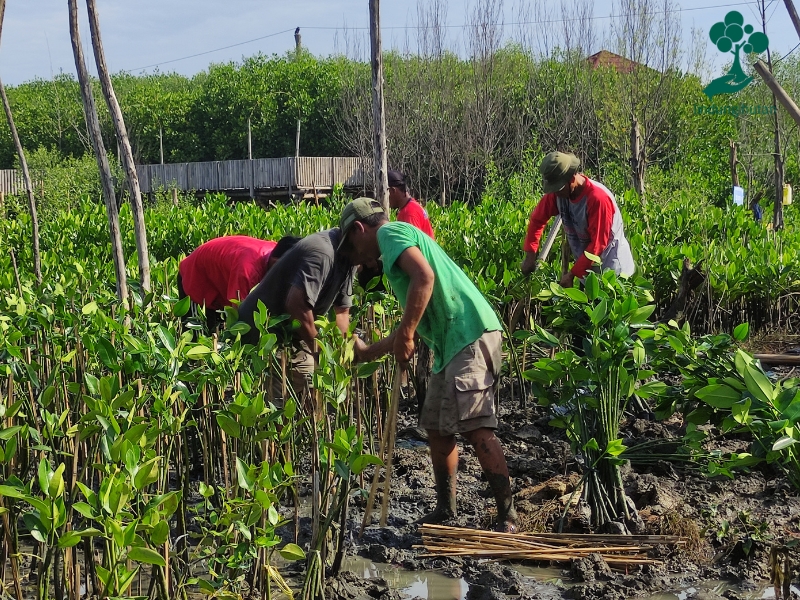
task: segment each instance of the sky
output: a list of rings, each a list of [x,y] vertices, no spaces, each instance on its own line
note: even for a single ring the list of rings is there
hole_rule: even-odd
[[[300,26],[303,46],[317,56],[344,53],[355,45],[367,48],[369,19],[367,0],[97,0],[106,59],[112,72],[129,71],[133,73],[174,72],[190,76],[208,68],[211,63],[234,61],[259,53],[280,55],[294,48],[294,28]],[[61,72],[76,73],[70,43],[66,0],[8,0],[0,48],[0,76],[7,86],[39,78],[48,79]],[[756,1],[684,0],[675,3],[684,43],[690,45],[692,28],[701,30],[711,71],[718,71],[729,58],[717,51],[705,33],[730,10],[740,10],[746,21],[760,27]],[[404,50],[416,34],[418,2],[384,1],[381,7],[383,48]],[[503,0],[419,0],[423,6],[433,1],[445,2],[450,46],[463,54],[469,29],[464,28],[479,1],[483,7]],[[768,32],[771,50],[783,55],[795,49],[800,39],[791,24],[783,0],[767,0]],[[520,19],[515,0],[509,0],[501,5],[504,38],[514,37],[522,30],[533,36],[541,35],[542,28],[559,28],[559,23],[530,23],[535,17]],[[601,50],[616,7],[611,0],[599,0],[591,4],[593,29],[598,41],[593,50]],[[85,1],[78,0],[83,17],[81,33],[87,59],[91,61],[88,25],[85,18]],[[550,0],[529,0],[532,4]]]

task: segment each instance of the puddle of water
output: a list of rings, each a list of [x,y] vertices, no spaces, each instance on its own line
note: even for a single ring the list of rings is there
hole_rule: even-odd
[[[649,600],[683,600],[702,599],[705,597],[717,597],[722,595],[725,591],[732,590],[736,590],[739,595],[749,600],[769,600],[775,598],[775,592],[772,585],[765,583],[760,583],[755,590],[747,591],[743,591],[735,585],[721,581],[709,581],[694,585],[678,590],[665,592],[650,596]],[[800,589],[792,585],[791,590],[796,594],[800,594]]]
[[[470,585],[463,579],[450,578],[437,571],[409,571],[393,565],[373,562],[368,559],[357,556],[350,556],[345,559],[344,569],[352,571],[365,578],[383,578],[391,589],[398,590],[409,598],[419,598],[427,600],[465,600]],[[749,600],[771,600],[775,598],[774,587],[763,581],[755,590],[743,591],[735,585],[727,582],[711,580],[672,590],[668,590],[649,596],[646,600],[703,600],[707,598],[718,598],[728,590],[736,590],[740,596]],[[562,597],[552,583],[563,589],[575,584],[568,578],[562,581],[562,570],[555,567],[544,568],[513,564],[512,568],[536,586],[541,588],[543,598]],[[792,586],[792,591],[800,596],[798,587]]]
[[[375,563],[365,558],[357,556],[350,556],[345,559],[343,569],[352,571],[365,578],[384,578],[391,589],[398,590],[412,598],[418,597],[430,600],[464,600],[469,589],[468,584],[462,579],[456,579],[450,578],[437,571],[409,571],[389,564]]]
[[[376,563],[359,556],[346,557],[343,568],[352,571],[365,578],[384,578],[391,589],[397,590],[411,598],[421,598],[427,600],[465,600],[470,585],[462,578],[450,578],[435,570],[419,571],[409,571],[390,564]],[[541,568],[522,566],[512,567],[526,578],[534,579],[540,583],[561,581],[561,570],[556,568]],[[552,591],[553,587],[547,586]]]

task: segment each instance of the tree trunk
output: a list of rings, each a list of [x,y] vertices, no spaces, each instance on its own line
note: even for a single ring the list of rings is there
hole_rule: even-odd
[[[370,37],[372,65],[372,98],[374,129],[374,184],[375,198],[381,202],[387,215],[389,214],[388,191],[387,153],[384,94],[383,65],[380,26],[379,0],[369,0],[370,22]]]
[[[633,182],[634,188],[643,204],[645,202],[644,185],[644,158],[642,155],[640,129],[638,119],[634,116],[631,122],[631,162]]]
[[[732,186],[740,187],[740,185],[737,168],[738,161],[737,154],[736,142],[732,140],[730,142],[730,153],[729,160],[732,182]]]
[[[107,211],[112,249],[112,256],[116,274],[117,294],[121,303],[127,308],[128,290],[124,256],[120,231],[118,211],[115,196],[115,192],[107,155],[103,142],[90,78],[86,66],[81,44],[79,29],[77,0],[68,0],[70,30],[71,40],[82,98],[83,108],[90,139],[99,169],[104,199]]]
[[[37,211],[33,187],[22,145],[15,124],[4,86],[0,80],[0,95],[20,164],[23,176],[28,202],[32,225],[34,272],[38,284],[42,285],[41,263],[39,237],[39,227]],[[6,0],[0,0],[0,33],[2,28]]]
[[[141,194],[135,164],[127,131],[121,109],[115,94],[105,58],[102,43],[99,22],[95,0],[86,0],[93,49],[102,91],[109,109],[117,138],[118,145],[128,184],[138,258],[139,274],[142,288],[146,292],[150,291],[150,269],[148,248]]]
[[[774,157],[774,174],[775,198],[773,216],[773,230],[776,231],[783,229],[784,224],[782,199],[783,193],[783,163],[781,149],[781,144],[779,122],[776,93],[772,89],[773,113],[774,143],[773,159]],[[766,36],[766,4],[765,0],[760,0],[759,7],[762,23],[762,31]],[[773,65],[771,59],[771,53],[769,48],[767,48],[767,64],[770,75],[774,78]]]

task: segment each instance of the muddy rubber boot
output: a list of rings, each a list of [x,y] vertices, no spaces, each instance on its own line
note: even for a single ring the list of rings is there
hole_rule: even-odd
[[[510,484],[510,477],[495,473],[486,473],[486,475],[495,497],[497,505],[497,523],[495,527],[496,531],[508,533],[516,533],[518,528],[517,523],[518,516],[514,507],[513,496]]]
[[[435,477],[436,485],[437,504],[434,511],[424,516],[415,523],[417,524],[438,524],[455,518],[457,514],[455,476],[448,473],[434,473]]]

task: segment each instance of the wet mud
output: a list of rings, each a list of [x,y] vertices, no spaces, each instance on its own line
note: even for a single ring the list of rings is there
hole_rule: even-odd
[[[416,402],[412,397],[401,404],[391,486],[390,515],[385,529],[373,524],[358,538],[365,501],[356,500],[352,505],[347,568],[331,585],[350,590],[340,597],[459,599],[480,600],[518,598],[618,599],[632,597],[686,600],[690,598],[727,598],[731,600],[771,597],[769,555],[772,546],[789,545],[792,565],[800,564],[800,554],[793,545],[800,537],[800,498],[777,469],[762,465],[731,480],[723,477],[708,478],[695,463],[650,459],[623,466],[624,486],[639,515],[638,534],[680,535],[687,540],[682,547],[656,546],[649,553],[661,564],[613,571],[598,554],[570,563],[535,565],[454,557],[426,557],[416,521],[436,508],[435,484],[424,432],[416,428]],[[564,513],[563,531],[588,532],[588,518],[579,501],[580,467],[563,432],[548,425],[552,415],[532,401],[523,409],[517,400],[512,404],[507,385],[501,398],[501,417],[497,435],[506,454],[520,531],[555,532]],[[485,530],[496,525],[495,497],[471,447],[460,437],[457,485],[457,516],[443,524]],[[630,415],[620,430],[627,446],[656,440],[659,453],[676,449],[683,434],[683,424],[677,417],[663,423]],[[746,450],[748,439],[728,440],[723,450]],[[418,584],[430,575],[440,582],[432,587]],[[798,580],[797,568],[793,568],[792,581]]]

